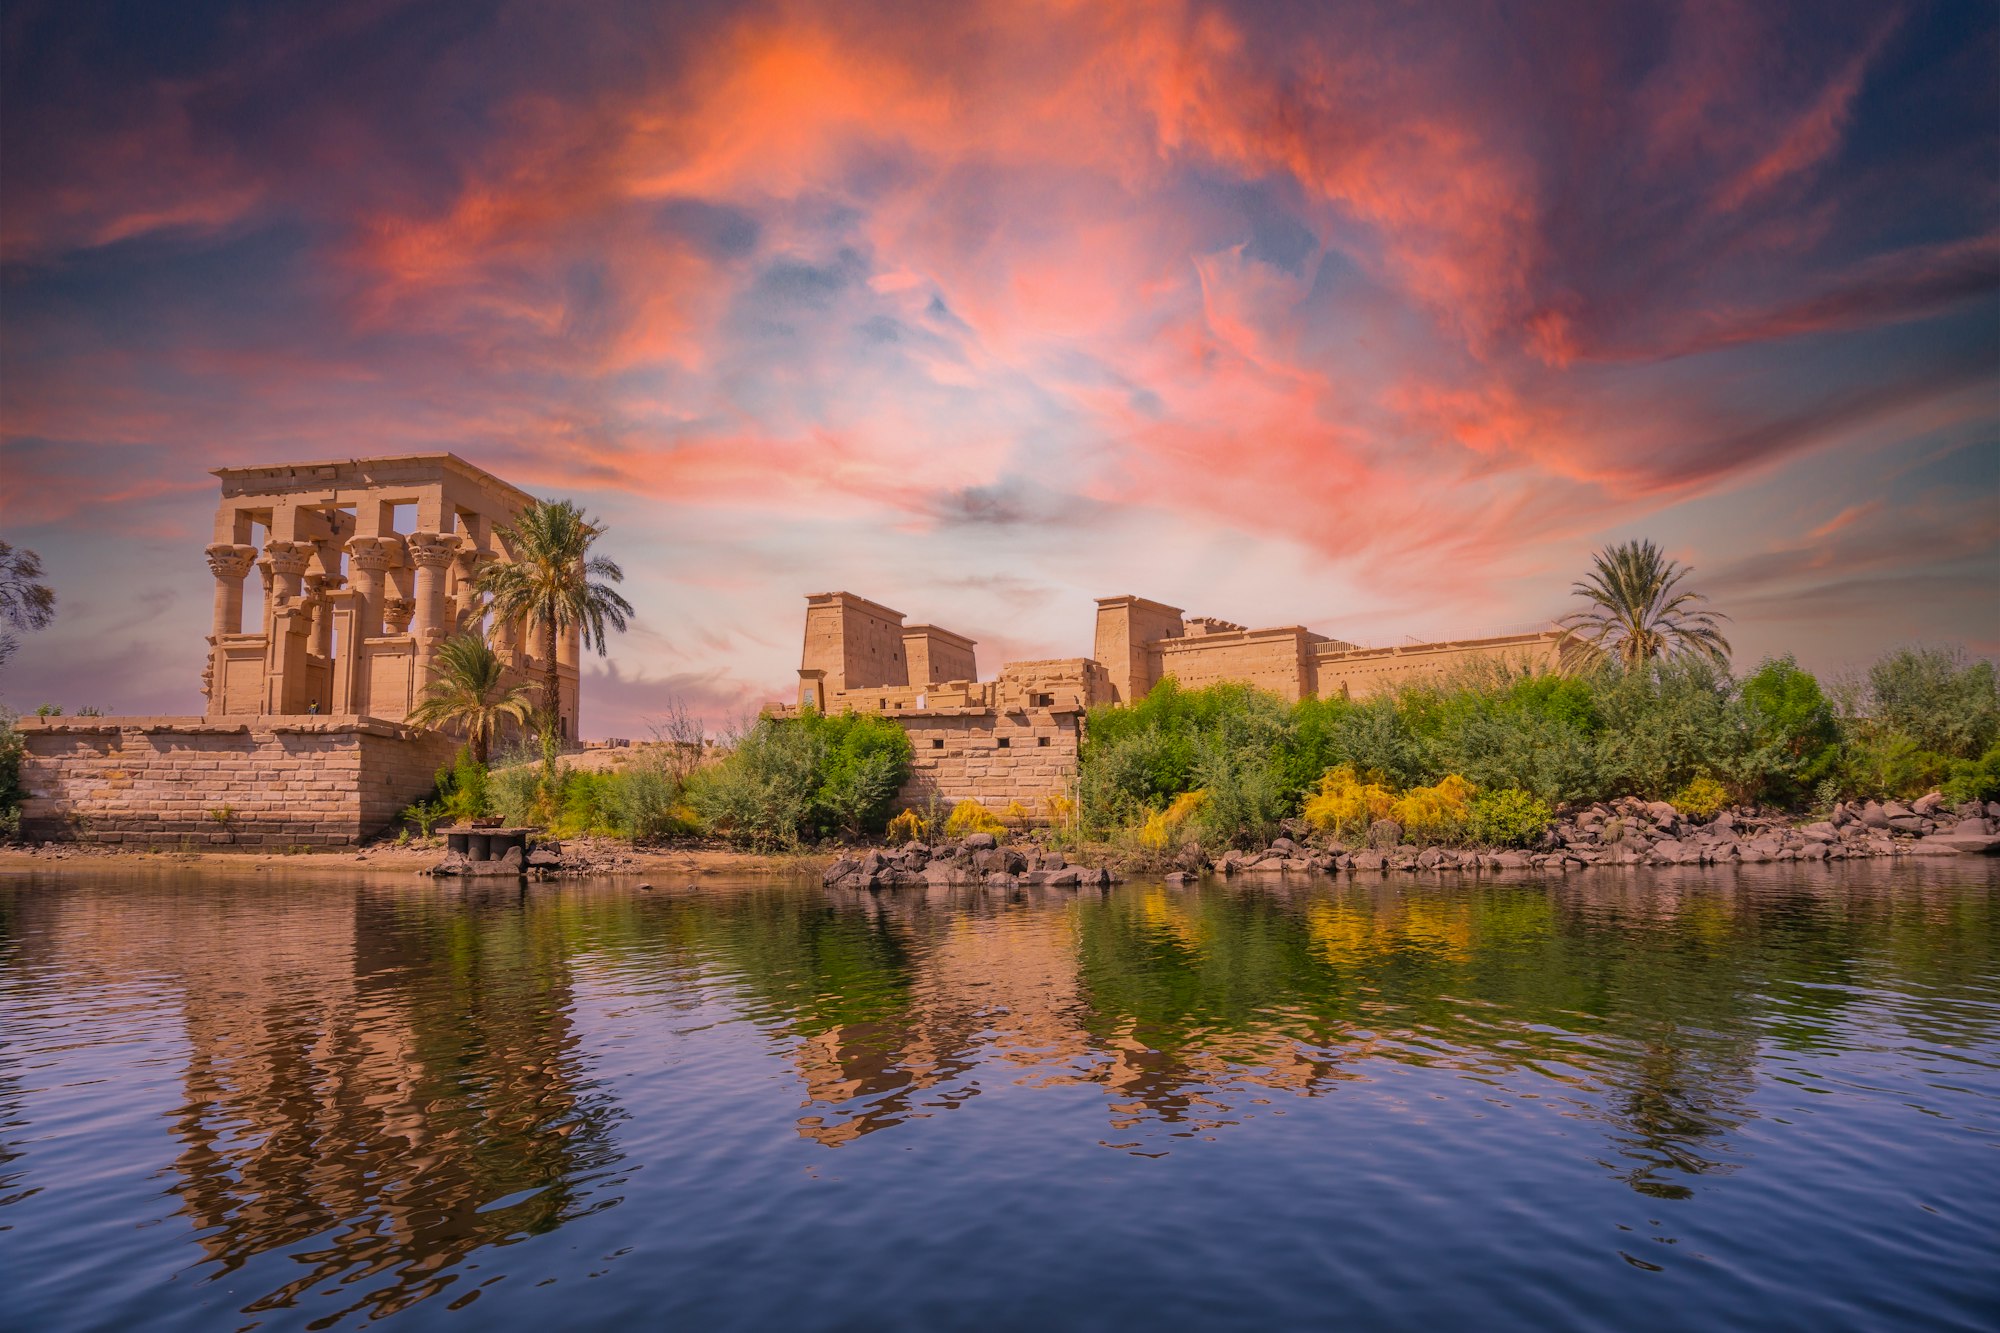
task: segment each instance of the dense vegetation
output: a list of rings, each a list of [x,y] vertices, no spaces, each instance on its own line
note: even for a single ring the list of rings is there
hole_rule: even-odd
[[[1087,719],[1081,781],[1083,825],[1100,835],[1171,824],[1178,803],[1187,835],[1213,848],[1267,839],[1293,815],[1343,836],[1363,835],[1371,821],[1388,818],[1436,840],[1527,841],[1560,804],[1627,796],[1669,801],[1703,817],[1734,801],[1800,810],[1844,797],[1910,797],[1940,787],[1953,799],[2000,799],[2000,694],[1992,664],[1938,649],[1905,649],[1883,658],[1860,681],[1830,693],[1789,658],[1770,659],[1740,679],[1708,655],[1689,653],[1571,675],[1527,674],[1490,666],[1361,701],[1309,700],[1295,704],[1239,684],[1184,691],[1168,679],[1132,708],[1094,708]]]
[[[20,826],[20,808],[26,793],[20,785],[20,772],[24,749],[22,739],[14,724],[14,716],[5,709],[0,709],[0,843],[18,837]]]
[[[407,816],[425,830],[437,822],[491,816],[510,824],[544,825],[560,836],[596,834],[645,840],[706,833],[764,848],[790,847],[830,837],[863,837],[883,834],[895,794],[909,775],[913,751],[905,731],[888,718],[848,713],[830,717],[810,712],[799,718],[762,717],[730,745],[721,759],[705,764],[699,728],[663,738],[668,744],[639,749],[631,765],[609,772],[578,771],[539,751],[524,749],[489,769],[462,752],[454,769],[439,775],[437,800],[412,807]]]

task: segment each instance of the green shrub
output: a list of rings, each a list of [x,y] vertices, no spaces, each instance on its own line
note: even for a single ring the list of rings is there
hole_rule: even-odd
[[[507,826],[541,825],[547,822],[549,811],[543,796],[544,777],[540,749],[524,744],[496,763],[488,775],[484,794],[485,814],[499,818]]]
[[[429,838],[437,824],[447,816],[443,805],[419,800],[404,808],[400,816],[405,822],[417,826],[420,836]],[[408,842],[408,828],[399,832],[399,842]]]
[[[1726,672],[1704,657],[1690,657],[1650,663],[1627,670],[1609,667],[1596,676],[1596,697],[1604,723],[1598,739],[1599,790],[1593,796],[1632,795],[1660,800],[1702,775],[1715,776],[1738,788],[1755,787],[1771,756],[1758,745],[1747,713]]]
[[[1792,656],[1764,660],[1757,671],[1742,681],[1740,694],[1756,744],[1768,759],[1755,786],[1755,795],[1783,804],[1799,804],[1834,772],[1839,760],[1840,730],[1834,709],[1813,674],[1798,668]]]
[[[25,745],[12,714],[0,710],[0,841],[13,841],[19,838],[21,808],[26,794],[21,784],[20,774]]]
[[[1947,756],[1922,748],[1914,738],[1898,732],[1883,733],[1869,728],[1846,749],[1844,787],[1857,796],[1909,799],[1940,788],[1952,774],[1954,761]]]
[[[889,718],[848,713],[830,717],[809,711],[797,718],[761,717],[722,762],[700,770],[688,781],[687,803],[714,832],[759,845],[786,845],[835,834],[855,836],[882,832],[896,794],[911,770],[912,752],[905,730]]]
[[[2000,800],[2000,743],[1989,747],[1978,760],[1957,760],[1952,763],[1949,777],[1942,788],[1943,795],[1952,802],[1959,803],[1971,800],[1991,802]]]
[[[682,803],[682,786],[664,766],[647,761],[612,774],[611,801],[620,831],[635,840],[642,841],[685,835],[696,831],[697,823],[694,812]]]
[[[493,814],[491,798],[491,776],[488,769],[473,759],[468,748],[460,746],[451,768],[439,772],[436,779],[439,815],[444,819],[457,823],[464,823]]]
[[[1520,787],[1553,802],[1586,799],[1600,791],[1597,736],[1602,724],[1591,682],[1582,678],[1511,673],[1501,669],[1473,670],[1441,689],[1404,691],[1405,711],[1423,720],[1415,726],[1426,752],[1425,777],[1456,772],[1480,787]],[[1419,705],[1425,693],[1433,697]]]
[[[1414,786],[1428,777],[1424,754],[1410,721],[1399,707],[1398,696],[1383,694],[1350,704],[1338,717],[1333,728],[1333,746],[1340,761],[1354,764],[1360,770],[1378,772],[1396,786]]]
[[[1868,673],[1868,719],[1875,732],[1904,735],[1918,748],[1952,759],[1974,759],[2000,738],[2000,684],[1991,661],[1966,662],[1960,650],[1913,648],[1890,653],[1875,664]]]
[[[1553,812],[1548,804],[1529,792],[1513,788],[1477,792],[1471,801],[1466,831],[1472,840],[1482,844],[1500,846],[1527,846],[1539,839],[1553,821]]]
[[[1197,786],[1176,796],[1175,803],[1197,791],[1204,794],[1199,803],[1183,808],[1191,836],[1208,847],[1267,845],[1276,834],[1280,822],[1297,804],[1287,798],[1281,769],[1283,734],[1278,728],[1261,728],[1248,735],[1226,726],[1199,744],[1192,779]]]

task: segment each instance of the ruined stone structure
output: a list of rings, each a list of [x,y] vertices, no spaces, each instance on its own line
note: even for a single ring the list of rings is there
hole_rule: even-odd
[[[498,533],[532,499],[527,494],[448,453],[328,462],[219,469],[222,491],[207,561],[215,582],[209,659],[203,685],[209,717],[321,714],[401,720],[422,696],[436,647],[477,610],[472,584],[481,566],[510,558]],[[514,683],[541,679],[532,625],[505,626],[496,638]],[[573,629],[558,641],[563,736],[576,737],[580,635]],[[246,577],[253,567],[261,574],[256,628],[245,629]]]
[[[1413,681],[1438,678],[1471,660],[1486,659],[1534,670],[1561,670],[1576,641],[1564,631],[1552,629],[1535,633],[1384,648],[1363,648],[1296,626],[1255,629],[1208,617],[1185,617],[1180,608],[1131,596],[1098,599],[1094,657],[1107,668],[1112,689],[1109,702],[1127,703],[1142,698],[1161,680],[1170,676],[1186,689],[1241,681],[1276,693],[1289,700],[1333,696],[1360,698]]]
[[[510,558],[500,533],[532,497],[449,453],[219,469],[222,493],[207,559],[215,594],[203,683],[206,716],[24,719],[25,838],[260,846],[352,846],[387,827],[406,804],[427,792],[436,769],[452,759],[456,739],[402,724],[429,684],[436,649],[452,632],[477,626],[476,574],[485,564]],[[533,625],[516,624],[494,634],[511,683],[540,683]],[[580,635],[574,631],[558,639],[562,733],[577,735]],[[245,590],[252,569],[261,576],[254,595]]]
[[[1470,660],[1488,660],[1533,670],[1561,670],[1575,641],[1562,631],[1384,648],[1362,648],[1298,626],[1254,629],[1210,617],[1188,617],[1177,607],[1129,595],[1098,599],[1093,657],[1006,663],[993,681],[978,681],[974,640],[933,625],[904,625],[902,613],[849,592],[810,594],[796,700],[779,713],[855,711],[892,715],[911,734],[915,768],[898,801],[908,807],[973,798],[996,810],[1016,803],[1036,817],[1047,818],[1053,798],[1073,795],[1084,710],[1097,705],[1131,703],[1169,676],[1188,689],[1232,681],[1250,684],[1291,700],[1332,695],[1359,698],[1414,680],[1439,677]]]

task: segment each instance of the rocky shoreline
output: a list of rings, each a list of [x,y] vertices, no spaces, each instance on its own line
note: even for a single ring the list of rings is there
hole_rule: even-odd
[[[1105,886],[1123,879],[1108,869],[1071,863],[1064,852],[1046,847],[1001,845],[995,835],[977,832],[962,839],[935,844],[911,843],[892,848],[871,849],[859,857],[843,857],[826,868],[821,879],[826,887],[870,889],[980,885],[1005,888],[1038,886],[1076,888]]]
[[[1842,803],[1823,819],[1800,819],[1770,812],[1732,808],[1708,820],[1692,819],[1666,804],[1626,799],[1567,809],[1532,848],[1413,845],[1391,821],[1380,821],[1353,847],[1288,820],[1282,835],[1261,849],[1228,851],[1213,859],[1194,846],[1177,855],[1138,858],[1105,846],[1067,852],[1028,838],[1005,839],[986,834],[929,844],[844,849],[833,862],[807,853],[763,854],[704,844],[636,848],[620,840],[584,837],[542,843],[518,863],[494,860],[478,873],[548,880],[656,874],[686,878],[728,873],[816,873],[827,886],[874,890],[940,885],[1077,889],[1120,883],[1128,874],[1162,875],[1170,883],[1185,883],[1210,873],[1233,876],[1506,871],[1566,872],[1596,866],[1695,866],[1967,854],[2000,854],[2000,803],[1949,805],[1935,792],[1911,803]],[[51,843],[0,848],[0,867],[115,861],[195,863],[262,869],[341,867],[455,877],[475,864],[438,863],[438,839],[404,845],[385,841],[348,851],[289,854],[176,850]]]
[[[1561,816],[1531,849],[1508,849],[1402,845],[1402,829],[1385,820],[1371,828],[1368,847],[1360,849],[1286,836],[1259,852],[1228,852],[1213,865],[1219,873],[1447,870],[1451,869],[1580,869],[1594,865],[1653,866],[1838,860],[1909,855],[1991,854],[2000,851],[2000,804],[1964,803],[1954,809],[1935,792],[1908,805],[1895,802],[1840,803],[1826,819],[1800,823],[1785,816],[1741,809],[1724,810],[1706,822],[1686,816],[1667,803],[1626,799],[1580,807]]]
[[[2000,803],[1948,805],[1936,792],[1906,805],[1898,802],[1841,803],[1824,819],[1800,822],[1783,815],[1744,809],[1728,809],[1707,820],[1693,819],[1666,803],[1622,799],[1567,810],[1530,849],[1407,845],[1401,827],[1386,819],[1371,826],[1367,846],[1355,847],[1316,835],[1297,821],[1287,821],[1284,834],[1259,851],[1230,850],[1213,859],[1190,847],[1163,874],[1168,883],[1182,883],[1205,875],[1317,874],[1505,870],[1570,871],[1595,866],[1689,866],[2000,853]],[[822,873],[825,886],[869,890],[946,886],[1083,888],[1120,882],[1125,876],[1110,867],[1077,864],[1061,851],[1033,844],[1009,845],[986,833],[959,840],[873,849],[837,860]]]

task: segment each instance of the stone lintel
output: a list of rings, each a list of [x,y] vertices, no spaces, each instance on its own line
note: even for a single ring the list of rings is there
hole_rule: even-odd
[[[534,500],[529,494],[450,452],[441,452],[230,467],[210,470],[222,482],[225,495],[247,494],[260,495],[282,491],[316,492],[330,489],[372,486],[369,473],[417,468],[455,472],[503,494],[523,507]]]

